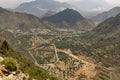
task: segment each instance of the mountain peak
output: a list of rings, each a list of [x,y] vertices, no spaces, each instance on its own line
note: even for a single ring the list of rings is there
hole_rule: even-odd
[[[57,27],[64,28],[71,28],[83,30],[87,30],[93,28],[94,26],[94,25],[91,21],[86,19],[77,11],[73,9],[65,8],[67,9],[65,9],[62,11],[58,13],[51,16],[45,17],[42,18],[43,21],[47,21],[49,23],[56,25]]]
[[[67,11],[68,10],[69,11],[74,9],[72,9],[68,8],[64,9]]]
[[[43,20],[46,20],[50,22],[57,23],[64,22],[62,21],[69,23],[69,24],[73,24],[77,22],[77,21],[84,20],[84,17],[78,12],[72,9],[66,8],[66,9],[54,15],[47,17],[43,18]]]

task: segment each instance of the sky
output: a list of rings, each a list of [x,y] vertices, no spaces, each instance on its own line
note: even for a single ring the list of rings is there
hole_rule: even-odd
[[[67,2],[78,7],[82,9],[86,10],[90,11],[88,10],[93,11],[100,11],[107,10],[113,7],[118,6],[120,5],[120,0],[55,0],[58,1],[63,2]],[[29,2],[34,0],[0,0],[0,6],[6,8],[14,8],[18,6],[22,3],[25,2]]]
[[[115,5],[120,4],[120,0],[103,0],[112,5]],[[82,1],[80,0],[57,0],[55,1],[66,2],[71,1],[71,2],[75,1],[74,2]],[[95,0],[98,1],[102,1],[100,0]],[[83,0],[86,1],[87,3],[87,0]],[[90,0],[92,1],[94,0]]]
[[[120,6],[120,0],[57,0],[55,1],[65,2],[69,2],[69,3],[74,5],[84,10],[91,11],[105,11],[117,6]]]

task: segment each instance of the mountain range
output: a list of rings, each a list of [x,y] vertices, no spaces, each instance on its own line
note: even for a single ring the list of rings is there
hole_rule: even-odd
[[[72,8],[72,6],[66,3],[62,3],[57,1],[51,0],[35,0],[35,1],[24,3],[17,7],[14,11],[20,12],[24,12],[30,14],[32,14],[38,17],[42,17],[47,11],[52,11],[57,12],[65,9],[66,8]]]
[[[2,8],[0,8],[1,12],[0,13],[1,14],[0,21],[1,29],[6,29],[10,31],[15,34],[17,34],[23,32],[27,33],[28,31],[32,31],[33,28],[37,28],[48,29],[52,28],[49,26],[48,28],[48,25],[53,24],[54,24],[54,28],[51,29],[55,29],[57,27],[61,28],[65,28],[67,27],[72,29],[87,30],[92,29],[94,27],[94,23],[91,21],[86,19],[77,11],[72,9],[68,9],[68,8],[58,13],[51,16],[45,17],[44,17],[41,19],[35,16],[30,14],[22,13],[12,12]],[[11,29],[17,30],[17,32],[15,32]],[[49,23],[43,23],[47,21]],[[7,24],[4,24],[5,23]]]

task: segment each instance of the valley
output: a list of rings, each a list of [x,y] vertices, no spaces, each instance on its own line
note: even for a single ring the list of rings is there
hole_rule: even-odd
[[[75,33],[71,34],[67,32],[62,33],[64,32],[53,33],[48,35],[42,35],[41,33],[37,33],[35,30],[35,33],[30,33],[30,35],[26,35],[24,36],[29,36],[29,38],[27,38],[22,35],[21,36],[22,40],[24,38],[28,39],[26,41],[29,43],[25,45],[28,50],[28,54],[29,52],[30,59],[35,65],[43,68],[44,69],[48,71],[55,76],[60,78],[64,80],[65,79],[73,80],[73,79],[77,80],[78,79],[95,79],[93,80],[99,79],[103,79],[107,80],[112,79],[111,76],[112,78],[111,74],[116,74],[116,72],[114,72],[114,68],[109,69],[109,67],[105,67],[101,61],[97,61],[97,59],[95,61],[95,59],[96,58],[99,58],[98,55],[93,55],[96,54],[99,52],[99,53],[103,52],[102,53],[105,51],[101,51],[103,50],[93,48],[92,45],[95,44],[81,39],[79,36],[82,33]],[[91,49],[91,51],[88,50]],[[94,60],[93,57],[96,57],[94,58]],[[109,73],[110,75],[107,74]],[[108,77],[103,77],[106,76]],[[66,33],[66,35],[64,34]]]
[[[104,12],[95,16],[91,16],[91,20],[85,17],[79,11],[77,11],[75,7],[66,3],[52,0],[47,0],[45,1],[41,0],[32,1],[27,3],[22,4],[15,9],[11,10],[10,11],[0,7],[0,80],[5,80],[15,78],[12,80],[119,80],[120,78],[120,42],[119,44],[120,38],[120,12],[119,7],[113,8],[106,12]],[[16,79],[17,76],[23,79]],[[46,5],[43,4],[48,4]]]

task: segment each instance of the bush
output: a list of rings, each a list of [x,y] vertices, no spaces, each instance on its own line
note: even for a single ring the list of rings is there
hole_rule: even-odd
[[[9,71],[17,71],[18,69],[17,63],[14,59],[10,58],[5,58],[3,62],[5,66],[5,70],[6,69]]]

